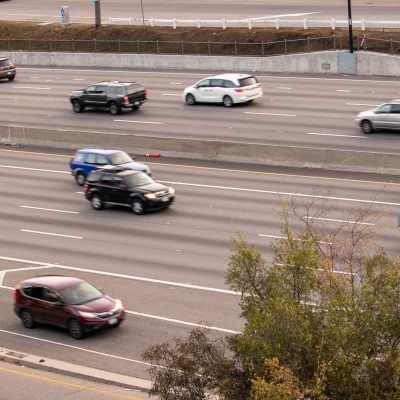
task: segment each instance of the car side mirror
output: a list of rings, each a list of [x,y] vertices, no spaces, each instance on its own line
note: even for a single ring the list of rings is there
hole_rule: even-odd
[[[86,89],[84,89],[83,92],[85,94],[87,94],[88,93]]]

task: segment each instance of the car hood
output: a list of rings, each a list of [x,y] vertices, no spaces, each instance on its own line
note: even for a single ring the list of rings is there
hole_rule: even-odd
[[[120,164],[124,167],[128,168],[132,170],[139,171],[146,171],[149,169],[148,166],[145,165],[134,161],[126,163],[122,164]]]
[[[373,116],[375,114],[376,108],[368,110],[367,110],[359,113],[358,116],[359,117]]]
[[[84,304],[76,305],[74,305],[75,308],[80,311],[85,312],[100,313],[109,311],[114,308],[116,304],[115,300],[108,296],[103,296],[99,298]]]
[[[156,182],[147,185],[139,186],[141,187],[136,187],[135,190],[139,190],[143,192],[144,193],[153,193],[163,191],[168,192],[168,187],[162,184]]]

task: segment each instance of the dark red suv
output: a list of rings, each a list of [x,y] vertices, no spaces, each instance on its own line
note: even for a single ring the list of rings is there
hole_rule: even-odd
[[[76,339],[81,339],[85,332],[96,330],[106,326],[117,327],[124,318],[125,310],[120,300],[114,299],[104,294],[98,289],[84,280],[72,277],[55,275],[48,275],[31,278],[20,282],[13,291],[15,312],[21,319],[24,326],[29,329],[34,328],[36,322],[53,325],[68,329],[71,336]]]

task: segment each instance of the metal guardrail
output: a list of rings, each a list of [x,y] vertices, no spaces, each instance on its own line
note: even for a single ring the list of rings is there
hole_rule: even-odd
[[[225,29],[228,27],[235,27],[262,28],[271,27],[277,29],[285,27],[302,27],[303,29],[327,27],[333,30],[337,28],[344,28],[348,27],[348,20],[346,19],[298,19],[268,18],[264,17],[245,19],[238,19],[234,20],[222,19],[209,20],[203,19],[190,19],[192,20],[174,18],[170,19],[145,19],[129,17],[125,18],[118,18],[108,17],[107,21],[111,23],[154,26],[172,26],[175,30],[178,26],[183,27],[221,27]],[[353,28],[362,30],[371,29],[400,29],[400,19],[396,20],[383,21],[377,20],[367,20],[363,19],[357,20],[352,19]]]
[[[16,39],[12,38],[0,39],[0,50],[11,52],[16,51],[41,52],[64,52],[81,53],[94,52],[138,54],[171,54],[221,56],[269,56],[332,50],[343,50],[347,45],[347,40],[343,40],[341,34],[323,37],[309,37],[302,39],[285,39],[280,41],[264,42],[215,42],[211,41],[203,42],[173,41],[153,41],[94,40]],[[359,51],[378,51],[393,55],[400,54],[400,41],[373,38],[366,36],[356,36],[355,41],[355,48]]]

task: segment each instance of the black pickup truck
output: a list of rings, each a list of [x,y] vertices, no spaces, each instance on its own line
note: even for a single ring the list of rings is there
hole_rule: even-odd
[[[147,92],[145,88],[141,83],[135,82],[119,82],[101,82],[90,85],[84,89],[72,92],[70,96],[70,101],[74,112],[78,113],[82,112],[85,108],[97,108],[108,109],[112,115],[116,115],[120,114],[123,108],[128,108],[132,110],[137,110],[147,99]]]

